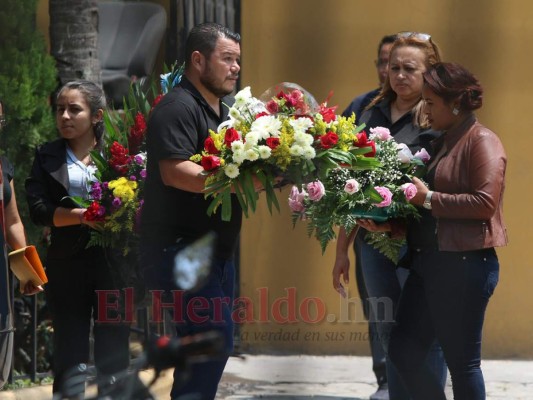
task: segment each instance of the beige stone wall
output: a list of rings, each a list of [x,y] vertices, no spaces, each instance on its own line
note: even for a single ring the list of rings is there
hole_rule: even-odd
[[[511,245],[498,251],[501,263],[500,283],[489,305],[485,327],[483,352],[485,357],[533,358],[530,336],[533,329],[533,264],[530,244],[532,220],[530,208],[532,169],[530,164],[533,142],[528,116],[532,100],[533,84],[529,76],[533,63],[530,41],[533,36],[533,3],[527,0],[470,0],[384,0],[372,2],[363,0],[242,0],[242,86],[251,86],[254,94],[258,95],[274,84],[285,81],[296,82],[314,94],[320,102],[333,92],[330,104],[338,104],[341,111],[355,95],[375,87],[377,79],[373,64],[379,39],[385,34],[406,30],[429,32],[440,46],[446,60],[462,63],[476,73],[485,88],[485,104],[478,114],[480,120],[500,135],[509,157],[505,203],[505,213]],[[287,190],[279,194],[283,212],[270,216],[263,201],[255,215],[245,221],[242,234],[241,271],[241,295],[251,300],[256,322],[241,326],[242,347],[251,352],[333,354],[368,354],[366,332],[353,275],[350,284],[351,305],[342,303],[331,287],[331,271],[334,254],[334,244],[322,255],[317,241],[307,238],[305,224],[299,223],[294,230],[286,202]],[[38,26],[47,34],[47,0],[39,0]],[[287,315],[287,303],[296,305],[294,322],[281,323]],[[313,323],[317,303],[321,308],[322,321]],[[327,322],[332,313],[338,322]],[[275,315],[279,305],[282,314]]]

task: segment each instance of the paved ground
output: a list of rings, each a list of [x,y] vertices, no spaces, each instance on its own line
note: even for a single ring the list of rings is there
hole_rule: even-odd
[[[221,383],[217,400],[241,400],[252,399],[275,400],[301,400],[305,399],[326,400],[366,400],[375,389],[370,357],[340,356],[280,356],[250,355],[241,359],[234,357],[230,358]],[[485,360],[482,365],[486,381],[488,400],[533,400],[533,361]],[[0,400],[30,400],[51,399],[51,385],[5,392],[0,392]],[[156,384],[152,391],[158,398],[167,400],[172,378],[171,371],[165,371],[164,375]],[[143,380],[149,379],[151,374],[147,371],[143,373]],[[448,398],[452,399],[449,387]]]

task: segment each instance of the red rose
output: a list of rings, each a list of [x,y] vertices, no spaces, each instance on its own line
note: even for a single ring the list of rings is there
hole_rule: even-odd
[[[364,130],[357,134],[356,135],[357,140],[353,142],[356,147],[366,147],[368,139],[367,138],[367,134]]]
[[[364,154],[365,157],[374,157],[376,153],[376,146],[374,141],[368,141],[365,146],[361,146],[364,147],[370,147],[373,149],[369,152]]]
[[[323,149],[328,149],[332,147],[338,143],[338,135],[335,133],[330,131],[320,137],[320,141]]]
[[[271,137],[270,137],[266,139],[266,144],[269,148],[273,150],[277,148],[279,146],[280,142],[279,138]]]
[[[263,116],[267,116],[269,115],[268,113],[263,111],[263,112],[258,113],[255,117],[256,120]]]
[[[201,162],[201,164],[204,169],[204,170],[209,171],[213,170],[219,167],[220,165],[220,158],[216,156],[203,156]]]
[[[224,141],[225,145],[229,148],[231,148],[231,143],[235,141],[240,139],[240,136],[237,130],[231,127],[226,130],[225,135]]]
[[[324,122],[329,123],[336,120],[335,109],[336,111],[337,106],[331,107],[326,107],[322,105],[321,106],[319,111],[323,118]]]
[[[214,140],[210,137],[209,137],[205,140],[204,145],[204,147],[205,151],[211,154],[219,154],[220,152],[216,147],[214,143]]]

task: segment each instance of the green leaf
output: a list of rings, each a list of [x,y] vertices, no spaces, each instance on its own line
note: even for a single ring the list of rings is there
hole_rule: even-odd
[[[230,188],[227,188],[222,194],[222,220],[225,221],[230,221],[231,219],[232,210],[231,203],[231,192]]]
[[[248,205],[244,197],[241,189],[239,184],[235,182],[232,185],[233,188],[237,198],[241,206],[243,212],[246,218],[248,218]]]

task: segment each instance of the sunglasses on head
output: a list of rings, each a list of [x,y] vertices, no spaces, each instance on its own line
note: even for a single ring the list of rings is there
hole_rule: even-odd
[[[403,38],[411,38],[413,37],[423,41],[430,41],[431,39],[431,35],[427,33],[413,32],[403,31],[405,32],[401,32],[397,33],[397,36]]]

